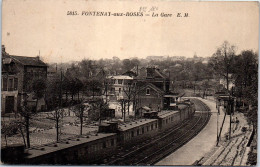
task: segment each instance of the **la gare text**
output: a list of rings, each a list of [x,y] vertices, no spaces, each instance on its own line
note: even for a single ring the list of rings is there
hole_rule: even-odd
[[[124,16],[141,17],[145,16],[156,17],[189,17],[189,14],[187,13],[181,13],[175,12],[177,13],[165,13],[163,12],[159,13],[151,12],[153,13],[136,12],[126,12],[122,13],[108,12],[90,11],[80,11],[82,12],[76,11],[67,11],[67,15],[70,16]]]

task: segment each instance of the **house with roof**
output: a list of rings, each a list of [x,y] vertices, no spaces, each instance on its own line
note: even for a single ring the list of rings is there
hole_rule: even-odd
[[[133,82],[133,77],[132,77],[125,75],[117,75],[113,76],[108,76],[106,81],[107,85],[107,96],[108,96],[110,101],[116,101],[122,99],[126,99],[127,97],[127,92],[126,92],[129,87]]]
[[[47,79],[47,64],[41,61],[39,57],[31,57],[11,55],[5,52],[5,48],[2,44],[2,88],[1,95],[2,95],[1,99],[2,113],[10,113],[17,112],[19,106],[21,106],[23,101],[29,96],[33,98],[31,93],[32,87],[32,82],[37,78],[42,78]],[[39,100],[38,110],[44,107],[44,99]]]
[[[138,108],[140,108],[144,106],[150,107],[152,111],[153,110],[159,111],[163,109],[173,109],[176,105],[179,98],[179,94],[178,93],[174,93],[170,91],[170,80],[169,76],[168,76],[155,67],[148,67],[146,70],[146,77],[144,78],[138,78],[137,80],[138,90],[139,88],[138,95]]]

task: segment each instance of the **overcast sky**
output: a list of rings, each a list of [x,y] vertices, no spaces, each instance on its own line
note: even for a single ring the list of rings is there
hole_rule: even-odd
[[[2,27],[2,44],[6,45],[6,50],[10,55],[30,56],[34,56],[38,55],[40,49],[40,55],[43,60],[47,62],[59,62],[78,61],[85,58],[89,59],[110,58],[116,56],[121,59],[135,57],[144,58],[152,55],[165,56],[163,55],[192,57],[196,51],[197,56],[206,57],[211,56],[220,45],[226,40],[232,44],[237,46],[237,52],[246,49],[251,49],[258,52],[258,37],[259,15],[258,2],[172,2],[166,1],[162,2],[158,1],[138,1],[139,3],[127,1],[112,1],[64,0],[3,0]],[[116,17],[112,16],[108,17],[81,16],[82,11],[134,12],[138,12],[141,6],[149,9],[153,6],[159,7],[155,13],[170,13],[174,14],[172,18],[152,17]],[[176,18],[178,12],[190,14],[188,18]],[[66,11],[77,11],[80,15],[76,16],[68,16]]]

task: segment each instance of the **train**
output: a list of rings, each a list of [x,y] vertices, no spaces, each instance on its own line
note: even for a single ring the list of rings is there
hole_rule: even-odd
[[[133,147],[135,143],[140,143],[148,139],[151,139],[160,133],[168,129],[178,125],[183,122],[188,120],[192,117],[195,112],[195,108],[194,103],[189,101],[185,101],[176,105],[176,110],[160,111],[161,112],[153,111],[143,113],[143,118],[135,121],[126,123],[110,122],[102,123],[99,127],[98,133],[92,134],[84,135],[71,138],[55,143],[45,145],[34,148],[28,149],[24,157],[24,164],[71,164],[75,165],[80,164],[94,164],[114,155],[118,149],[125,149],[131,147]]]

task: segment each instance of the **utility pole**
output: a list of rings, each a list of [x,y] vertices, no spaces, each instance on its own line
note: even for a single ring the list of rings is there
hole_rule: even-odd
[[[108,84],[106,79],[105,81],[105,88],[106,98],[106,102],[107,104],[108,93],[107,95],[108,88]]]
[[[60,96],[59,107],[62,108],[62,68],[61,71],[61,76],[60,80],[61,78],[60,85]]]
[[[218,146],[219,140],[218,132],[219,134],[218,130],[219,118],[219,106],[218,104],[218,108],[217,119],[217,145],[215,146]]]

